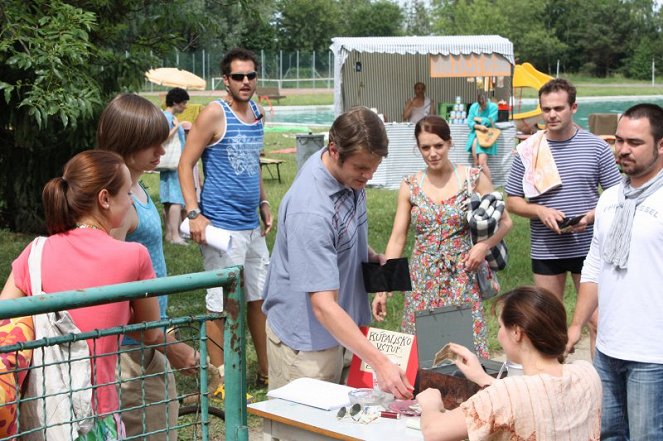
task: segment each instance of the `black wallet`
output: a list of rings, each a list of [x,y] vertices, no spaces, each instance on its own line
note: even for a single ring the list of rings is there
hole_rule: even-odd
[[[407,258],[403,257],[404,258],[388,259],[384,265],[372,262],[363,262],[362,267],[365,290],[370,293],[381,292],[404,291],[411,291],[412,289],[408,262]]]

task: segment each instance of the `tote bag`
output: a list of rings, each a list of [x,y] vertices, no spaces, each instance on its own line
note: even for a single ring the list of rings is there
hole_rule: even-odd
[[[157,170],[171,171],[177,169],[181,154],[181,145],[178,133],[176,130],[162,145],[166,153],[161,158]]]
[[[29,374],[20,405],[20,431],[39,430],[22,435],[21,439],[26,441],[71,440],[88,433],[94,424],[94,411],[92,407],[91,367],[89,346],[85,340],[78,340],[74,342],[57,344],[34,350],[32,356],[32,368]],[[35,339],[54,338],[80,332],[66,310],[33,315]],[[43,294],[41,279],[41,256],[46,237],[37,237],[33,243],[28,262],[33,295]]]

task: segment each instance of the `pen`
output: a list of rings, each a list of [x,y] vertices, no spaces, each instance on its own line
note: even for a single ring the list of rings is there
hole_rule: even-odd
[[[394,419],[398,419],[400,418],[400,414],[396,412],[390,411],[381,411],[380,413],[380,417],[385,418]]]

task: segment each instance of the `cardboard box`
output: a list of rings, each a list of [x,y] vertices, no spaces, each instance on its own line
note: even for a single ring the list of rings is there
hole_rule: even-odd
[[[457,407],[479,390],[479,386],[467,379],[463,375],[454,364],[450,364],[432,368],[433,360],[436,352],[449,342],[457,343],[473,350],[473,321],[470,306],[449,306],[440,308],[421,311],[415,313],[416,332],[419,366],[415,383],[415,393],[430,388],[435,388],[441,391],[445,409],[453,409]],[[503,363],[494,360],[480,359],[485,371],[493,376],[497,375]]]

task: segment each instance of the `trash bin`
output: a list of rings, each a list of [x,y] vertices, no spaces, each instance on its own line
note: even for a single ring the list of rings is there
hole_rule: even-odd
[[[296,150],[297,168],[299,169],[312,154],[324,147],[324,134],[315,135],[310,132],[307,134],[296,134]]]

